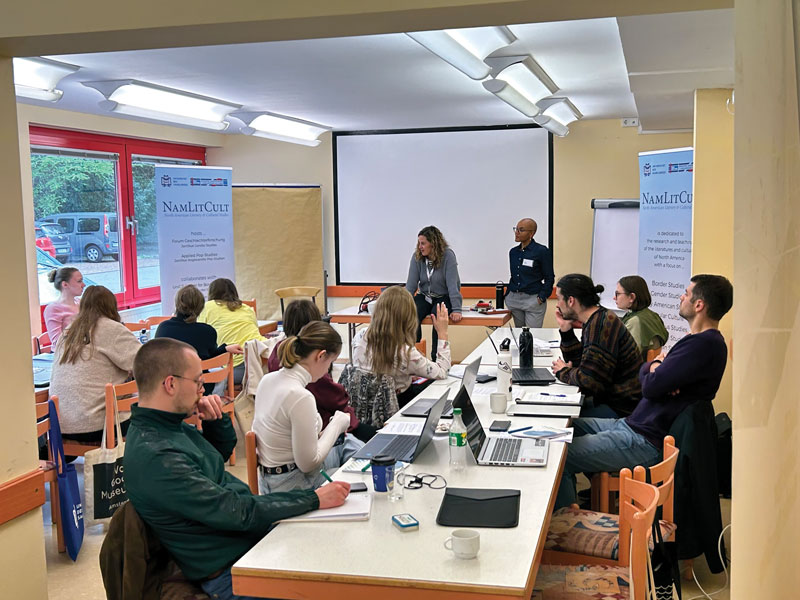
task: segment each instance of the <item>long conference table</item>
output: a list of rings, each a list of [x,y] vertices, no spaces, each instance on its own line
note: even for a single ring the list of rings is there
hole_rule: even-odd
[[[426,599],[485,598],[490,599],[529,598],[532,592],[566,454],[564,442],[551,443],[546,467],[492,467],[469,464],[462,473],[450,473],[448,435],[438,433],[406,473],[442,474],[450,487],[521,489],[519,526],[506,529],[481,528],[480,551],[476,559],[460,560],[442,546],[453,528],[436,525],[436,517],[445,489],[406,489],[403,499],[392,503],[385,495],[374,494],[371,515],[368,521],[313,523],[280,523],[232,567],[233,587],[235,594],[270,598],[305,599],[315,598],[364,600],[414,598]],[[485,430],[496,417],[512,420],[511,428],[532,425],[568,426],[569,418],[525,417],[504,416],[490,413],[487,391],[495,382],[475,386],[473,402]],[[481,356],[481,373],[492,373],[496,355],[487,339],[464,360],[465,364]],[[451,377],[431,385],[417,398],[438,398],[449,387],[451,399],[462,381]],[[408,512],[420,521],[419,531],[401,532],[391,524],[391,515]],[[352,482],[364,481],[372,494],[371,475],[338,471],[334,479]],[[558,339],[556,330],[533,330],[535,337],[547,341]],[[535,358],[535,366],[547,366],[561,353],[554,347],[552,357]],[[509,335],[509,328],[500,328],[491,335],[497,343]],[[578,390],[572,387],[554,384],[559,394]],[[397,414],[391,420],[409,421],[414,419]]]

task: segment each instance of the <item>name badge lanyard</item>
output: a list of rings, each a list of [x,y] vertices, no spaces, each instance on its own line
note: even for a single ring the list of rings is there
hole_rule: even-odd
[[[431,278],[434,271],[434,267],[432,263],[429,259],[426,259],[426,269],[429,287],[429,291],[427,297],[429,303],[432,303]]]

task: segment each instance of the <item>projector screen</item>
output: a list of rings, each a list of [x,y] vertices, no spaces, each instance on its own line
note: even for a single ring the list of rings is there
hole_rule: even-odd
[[[552,144],[550,134],[537,126],[506,126],[474,129],[368,132],[335,132],[333,139],[335,182],[336,255],[337,283],[366,285],[405,282],[419,232],[424,226],[435,225],[441,230],[456,255],[462,284],[494,285],[497,280],[509,281],[508,251],[515,243],[512,228],[521,218],[530,217],[538,222],[535,240],[552,248]]]

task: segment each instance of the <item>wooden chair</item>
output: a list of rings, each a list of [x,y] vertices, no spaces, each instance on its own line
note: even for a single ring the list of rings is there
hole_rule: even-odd
[[[539,568],[533,590],[533,598],[547,597],[547,590],[552,588],[555,595],[562,593],[569,581],[569,598],[573,600],[599,598],[598,590],[604,586],[619,587],[618,595],[607,594],[611,597],[629,597],[635,600],[645,600],[648,582],[647,572],[648,542],[659,499],[659,491],[655,486],[633,479],[629,469],[623,469],[620,473],[621,488],[620,519],[628,524],[626,531],[620,530],[620,539],[631,539],[624,554],[625,566],[600,564],[585,562],[579,565],[561,564],[544,564]],[[623,549],[619,559],[623,559]],[[547,556],[543,556],[543,561],[547,561]]]
[[[259,495],[258,476],[258,461],[256,449],[257,447],[257,440],[255,432],[249,430],[245,435],[246,469],[248,484],[253,495]]]
[[[309,286],[295,286],[276,289],[275,294],[279,297],[281,306],[281,315],[283,316],[285,305],[284,301],[289,298],[298,297],[302,297],[311,298],[313,302],[316,300],[316,296],[320,293],[321,289],[317,287]]]
[[[116,446],[115,405],[117,412],[130,412],[132,404],[138,402],[138,389],[136,381],[132,381],[116,385],[109,383],[105,385],[105,421],[106,433],[106,448],[111,449]]]
[[[567,564],[598,564],[610,566],[626,566],[629,555],[630,523],[622,509],[619,515],[581,510],[576,507],[561,508],[553,514],[546,539],[543,560],[548,563]],[[662,507],[663,512],[659,524],[664,539],[670,539],[676,531],[673,513],[673,498],[674,476],[679,452],[672,438],[667,436],[665,440],[664,461],[650,468],[651,481],[658,492],[657,505]],[[636,465],[633,477],[638,481],[646,482],[647,468]],[[625,496],[620,489],[620,505],[625,503]],[[620,475],[618,481],[622,489],[623,480]]]
[[[255,298],[254,298],[250,300],[241,300],[242,304],[244,304],[250,306],[253,310],[257,317],[258,313],[257,312],[257,303]]]
[[[153,327],[171,318],[171,316],[151,316],[144,320],[145,326],[148,330]]]
[[[661,350],[661,346],[647,350],[646,355],[646,362],[654,359],[660,354]]]
[[[58,472],[56,459],[50,450],[49,443],[50,422],[49,415],[48,390],[40,390],[35,393],[35,410],[37,438],[46,435],[48,439],[48,460],[39,460],[39,468],[43,471],[45,482],[49,484],[50,501],[51,505],[51,522],[56,525],[58,553],[66,552],[61,518],[57,476]],[[54,395],[53,400],[58,413],[58,399]]]
[[[415,346],[418,351],[424,356],[427,356],[427,346],[426,341],[427,340],[423,339],[421,341],[416,343]]]
[[[205,383],[215,384],[223,381],[227,381],[224,401],[229,403],[223,405],[223,413],[227,413],[233,422],[234,416],[234,405],[232,401],[234,397],[233,368],[233,355],[229,353],[225,353],[216,357],[200,362],[204,372],[203,377]],[[236,461],[235,449],[231,454],[229,461],[229,465],[234,466]],[[199,420],[193,423],[201,429]]]
[[[53,350],[51,341],[48,332],[44,332],[37,336],[32,336],[33,355],[36,355],[44,353],[51,353]]]
[[[610,508],[613,501],[612,494],[616,494],[619,490],[619,479],[615,474],[609,473],[598,473],[593,475],[591,482],[591,489],[592,493],[591,508],[593,511],[597,511],[605,513],[612,512]],[[675,449],[675,439],[671,436],[665,436],[663,446],[662,456],[665,460],[673,452],[669,448]]]

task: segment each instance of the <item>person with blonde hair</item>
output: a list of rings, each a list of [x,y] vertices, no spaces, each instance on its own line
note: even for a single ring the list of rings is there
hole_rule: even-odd
[[[411,294],[404,287],[394,286],[384,291],[378,299],[370,325],[355,336],[353,343],[353,364],[360,369],[379,375],[388,375],[393,377],[400,407],[404,406],[429,384],[412,384],[413,377],[423,377],[431,380],[446,379],[451,364],[451,355],[448,337],[448,312],[445,303],[439,303],[432,315],[434,329],[438,334],[435,362],[426,359],[415,347],[415,336],[418,325],[416,308]]]
[[[83,294],[78,315],[60,338],[55,349],[50,385],[50,394],[59,397],[59,416],[62,433],[70,439],[90,443],[101,442],[105,416],[105,384],[119,384],[128,380],[133,367],[134,358],[141,345],[137,337],[122,324],[118,311],[116,298],[110,290],[102,286],[89,286]],[[123,436],[126,432],[129,415],[121,414]]]
[[[321,321],[311,321],[301,328],[298,334],[288,338],[281,344],[279,355],[281,370],[264,375],[258,386],[255,397],[255,410],[252,430],[256,433],[259,470],[259,491],[263,494],[300,489],[315,489],[326,481],[320,472],[323,463],[341,434],[345,433],[350,425],[350,414],[336,410],[323,430],[322,419],[318,413],[314,395],[306,389],[307,385],[325,376],[340,353],[342,344],[339,334],[328,324]]]
[[[166,337],[185,342],[196,350],[201,360],[206,360],[228,352],[238,355],[243,353],[242,345],[236,344],[217,344],[217,331],[211,326],[206,323],[201,323],[196,320],[203,310],[205,305],[205,299],[201,291],[195,286],[190,284],[179,289],[175,297],[175,312],[173,317],[159,324],[155,334],[156,338]],[[212,393],[215,384],[206,384],[205,393]]]
[[[415,341],[420,342],[422,333],[421,322],[426,316],[435,314],[439,305],[444,303],[454,323],[462,319],[462,298],[456,257],[438,227],[431,225],[425,227],[419,232],[415,252],[411,259],[407,280],[405,288],[414,296],[418,320]],[[431,359],[436,362],[438,347],[438,333],[435,326],[432,333]]]
[[[81,272],[76,267],[63,267],[58,269],[53,269],[48,274],[48,281],[52,283],[60,295],[57,300],[48,304],[45,308],[43,314],[46,330],[54,348],[62,332],[78,314],[78,298],[83,292],[85,285]]]
[[[243,347],[247,341],[257,339],[262,341],[266,339],[259,331],[255,311],[249,306],[242,303],[235,285],[229,278],[218,278],[211,282],[208,291],[208,300],[196,321],[205,323],[213,327],[217,332],[216,344],[221,345],[237,345]],[[245,371],[244,357],[238,354],[234,359],[234,383],[238,384],[242,382]]]

